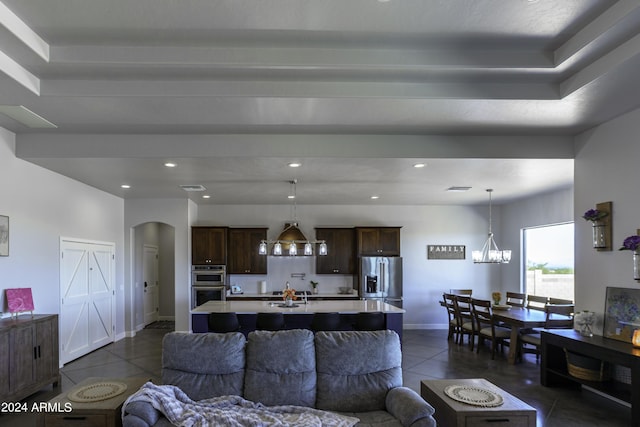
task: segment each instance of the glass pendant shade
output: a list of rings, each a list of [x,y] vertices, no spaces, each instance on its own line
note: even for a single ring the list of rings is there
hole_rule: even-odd
[[[267,243],[264,241],[262,241],[259,245],[259,249],[258,251],[259,255],[266,255],[267,253]]]
[[[313,254],[312,244],[310,242],[306,242],[304,246],[304,255],[305,255],[309,256]]]
[[[294,256],[297,255],[297,246],[295,242],[291,242],[289,245],[289,254],[290,256]]]
[[[326,256],[328,253],[327,246],[325,242],[323,240],[322,242],[319,246],[319,249],[318,254],[322,256]]]
[[[273,247],[273,254],[276,255],[282,255],[282,245],[280,242],[276,242]]]

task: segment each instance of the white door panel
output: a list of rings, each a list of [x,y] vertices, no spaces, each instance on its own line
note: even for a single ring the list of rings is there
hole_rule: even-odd
[[[158,320],[159,295],[158,282],[158,247],[151,245],[144,245],[143,249],[143,296],[144,318],[144,324],[147,325]]]
[[[61,294],[60,337],[61,348],[60,357],[61,363],[67,363],[114,340],[114,322],[113,313],[115,309],[114,274],[114,261],[115,245],[98,243],[63,240],[61,242],[61,256],[60,279]]]

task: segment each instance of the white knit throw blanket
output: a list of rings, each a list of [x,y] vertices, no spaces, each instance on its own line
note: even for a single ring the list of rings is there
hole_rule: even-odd
[[[148,381],[135,393],[128,398],[122,409],[130,402],[147,402],[160,412],[173,424],[180,427],[264,427],[268,426],[325,427],[350,427],[355,425],[360,419],[306,407],[289,405],[275,406],[267,406],[249,401],[239,396],[224,396],[196,401],[191,400],[182,390],[175,386],[165,385],[159,386]]]

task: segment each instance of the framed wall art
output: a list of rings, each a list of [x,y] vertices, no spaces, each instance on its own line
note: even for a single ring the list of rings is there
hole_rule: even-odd
[[[15,314],[28,311],[33,312],[34,306],[31,288],[13,288],[5,290],[8,308],[10,313]]]
[[[9,256],[9,216],[0,215],[0,256]]]
[[[640,289],[611,287],[607,287],[606,296],[604,318],[604,327],[603,336],[609,338],[627,342],[631,342],[635,330],[640,328]]]

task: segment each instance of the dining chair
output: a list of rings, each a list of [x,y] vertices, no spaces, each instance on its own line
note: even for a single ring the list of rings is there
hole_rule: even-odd
[[[568,305],[573,304],[575,303],[571,300],[567,299],[563,299],[551,297],[549,297],[549,304],[562,305]]]
[[[527,300],[526,307],[526,308],[544,311],[545,309],[546,304],[548,304],[548,297],[543,296],[531,295],[527,295],[526,300]]]
[[[451,340],[453,337],[455,342],[458,342],[459,327],[458,320],[456,316],[455,303],[455,295],[450,293],[443,293],[443,305],[447,311],[448,319],[448,335],[447,339]]]
[[[511,333],[510,329],[499,326],[494,319],[492,310],[491,301],[472,298],[471,303],[475,321],[476,321],[476,328],[478,335],[478,341],[477,352],[478,354],[485,339],[489,339],[491,343],[491,358],[494,359],[499,345],[503,351],[504,345],[510,345],[508,341]],[[516,345],[517,343],[511,344]]]
[[[575,309],[574,304],[547,304],[545,307],[546,316],[544,329],[573,329]],[[518,341],[518,353],[520,356],[525,353],[531,353],[536,355],[536,362],[539,362],[541,339],[541,329],[535,328],[519,336]]]
[[[525,306],[526,296],[524,293],[508,292],[506,294],[506,304],[509,305],[517,307],[523,307]]]
[[[456,295],[466,295],[471,296],[472,294],[472,289],[450,289],[450,291],[449,293]]]
[[[454,299],[455,313],[455,317],[457,321],[458,335],[458,343],[462,344],[464,340],[464,335],[468,336],[471,351],[474,351],[475,337],[477,335],[475,325],[471,303],[471,297],[463,295],[456,295]]]

